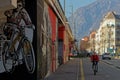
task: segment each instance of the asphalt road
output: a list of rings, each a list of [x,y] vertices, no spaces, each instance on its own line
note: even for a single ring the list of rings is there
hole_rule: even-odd
[[[99,63],[99,69],[97,74],[95,75],[93,75],[93,71],[91,67],[92,64],[91,63],[89,59],[82,59],[82,65],[83,63],[82,69],[83,67],[83,73],[84,75],[80,77],[84,77],[85,78],[79,80],[120,80],[120,69],[116,67],[116,65],[114,65],[114,61],[115,62],[117,63],[115,64],[120,64],[116,62],[120,62],[119,61],[118,59],[118,61],[114,60],[101,60]],[[108,63],[109,61],[109,65]]]
[[[108,60],[100,60],[99,64],[98,65],[99,68],[97,73],[95,76],[92,69],[92,64],[90,58],[75,58],[77,59],[73,59],[60,66],[56,71],[57,72],[55,72],[47,77],[47,78],[44,79],[47,80],[120,80],[120,60],[116,59]]]

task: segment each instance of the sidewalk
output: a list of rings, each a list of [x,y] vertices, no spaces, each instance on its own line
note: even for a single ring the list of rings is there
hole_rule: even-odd
[[[45,79],[43,80],[77,80],[78,76],[79,71],[78,73],[79,69],[78,71],[79,67],[79,59],[75,58],[77,59],[73,59],[60,66],[56,71]]]

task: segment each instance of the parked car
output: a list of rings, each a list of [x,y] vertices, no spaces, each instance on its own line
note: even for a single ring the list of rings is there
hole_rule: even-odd
[[[102,55],[102,59],[107,59],[111,60],[111,56],[112,57],[110,53],[105,53]]]

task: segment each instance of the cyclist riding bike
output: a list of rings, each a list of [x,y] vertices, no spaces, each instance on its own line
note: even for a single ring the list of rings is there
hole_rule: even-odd
[[[91,58],[92,66],[92,70],[95,65],[97,65],[98,67],[99,57],[96,53],[97,52],[93,52],[93,56],[92,54],[90,58]]]

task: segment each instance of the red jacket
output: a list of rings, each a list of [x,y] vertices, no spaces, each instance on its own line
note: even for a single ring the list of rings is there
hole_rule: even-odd
[[[91,61],[99,61],[99,56],[95,54],[94,54],[90,57],[91,59]]]

